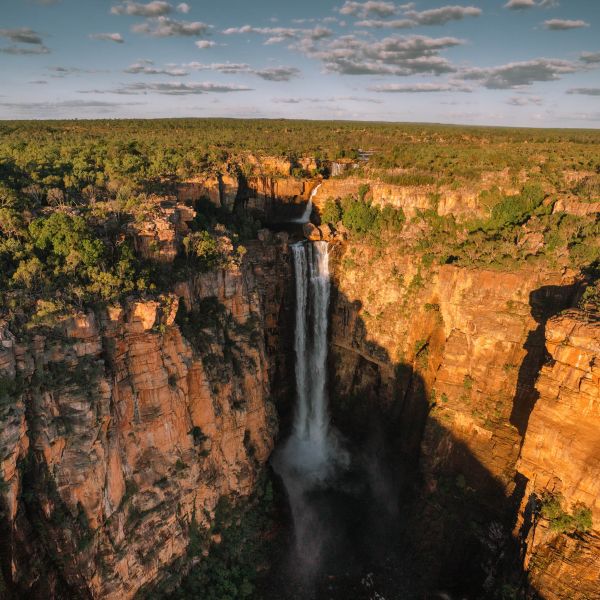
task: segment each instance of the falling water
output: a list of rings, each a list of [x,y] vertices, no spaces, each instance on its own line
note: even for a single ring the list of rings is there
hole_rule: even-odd
[[[297,555],[305,571],[315,571],[318,567],[323,544],[318,513],[307,496],[310,491],[326,485],[338,467],[346,463],[347,455],[340,448],[335,430],[330,426],[328,413],[327,380],[327,343],[330,284],[328,258],[328,246],[326,242],[302,243],[292,245],[296,289],[295,366],[297,401],[291,435],[274,457],[273,466],[283,479],[289,498],[293,516]]]
[[[327,412],[326,373],[329,292],[328,246],[326,242],[316,242],[311,244],[297,244],[292,246],[296,279],[296,333],[295,338],[297,402],[293,436],[307,443],[311,449],[311,463],[303,465],[310,469],[321,466],[327,459],[329,426]],[[306,317],[310,315],[310,331],[307,331],[309,324]]]
[[[311,192],[310,196],[302,216],[297,219],[295,219],[291,222],[300,223],[307,223],[310,219],[312,213],[313,205],[313,198],[316,194],[321,185],[322,184],[318,184]]]

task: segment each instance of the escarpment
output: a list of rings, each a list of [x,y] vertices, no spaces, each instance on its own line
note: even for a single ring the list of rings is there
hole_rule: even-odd
[[[596,302],[580,302],[585,287],[595,279],[593,249],[597,247],[597,204],[555,195],[555,190],[530,191],[523,173],[486,172],[473,184],[396,183],[406,173],[378,172],[347,162],[249,157],[247,161],[180,180],[174,197],[152,196],[119,234],[131,241],[133,253],[160,274],[161,290],[148,288],[118,301],[54,312],[42,300],[34,317],[19,330],[0,321],[0,521],[2,581],[10,597],[119,599],[150,595],[175,572],[175,581],[206,559],[223,538],[215,525],[220,500],[241,501],[254,493],[282,430],[289,429],[295,398],[293,269],[290,244],[304,238],[328,241],[331,276],[328,382],[333,424],[362,459],[371,451],[392,480],[402,534],[419,567],[409,571],[425,594],[441,589],[470,597],[497,597],[498,590],[552,600],[597,598],[600,587],[599,315]],[[233,234],[222,222],[210,222],[214,211],[231,221],[240,216],[247,231]],[[310,198],[315,207],[311,224],[293,225]]]
[[[526,261],[488,267],[475,253],[436,265],[435,236],[418,216],[404,226],[405,246],[376,244],[356,238],[334,244],[331,352],[332,409],[334,422],[360,440],[376,434],[384,438],[397,480],[408,489],[416,485],[405,509],[411,512],[408,537],[413,540],[426,578],[458,593],[481,594],[481,586],[491,594],[499,582],[516,592],[524,580],[505,578],[517,563],[530,575],[530,592],[545,598],[597,597],[600,563],[596,509],[599,475],[597,414],[599,385],[595,364],[598,359],[597,307],[592,303],[584,310],[573,310],[585,286],[586,275],[576,268],[544,259],[528,266]]]
[[[14,382],[7,396],[2,395],[2,426],[0,430],[0,471],[2,475],[3,579],[16,598],[28,593],[36,597],[131,598],[147,583],[157,584],[174,562],[183,565],[192,532],[210,527],[219,498],[242,498],[253,492],[258,475],[272,451],[278,426],[273,402],[275,373],[286,367],[280,353],[279,324],[289,272],[286,236],[249,244],[245,257],[238,263],[201,272],[175,284],[170,292],[155,300],[131,300],[102,309],[61,316],[50,326],[35,328],[20,337],[1,327],[0,369],[4,381]],[[156,235],[156,244],[139,241],[141,247],[169,262],[177,234],[169,210],[143,231],[146,238]]]

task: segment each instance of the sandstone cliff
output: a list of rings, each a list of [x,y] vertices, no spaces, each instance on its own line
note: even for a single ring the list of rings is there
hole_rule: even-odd
[[[522,540],[526,567],[530,570],[532,583],[547,600],[597,598],[600,593],[600,314],[595,310],[570,310],[549,320],[546,329],[546,345],[549,355],[536,384],[537,399],[530,417],[517,469],[527,482],[521,508],[518,533]],[[577,531],[576,525],[564,516],[589,509],[593,530]],[[558,499],[560,514],[549,513],[544,506],[549,494]]]
[[[285,366],[280,357],[279,318],[289,276],[286,239],[251,243],[242,265],[212,270],[178,283],[172,292],[154,300],[134,300],[104,309],[61,317],[53,326],[32,331],[27,337],[13,335],[6,327],[1,328],[0,367],[3,382],[13,382],[9,396],[1,398],[0,465],[2,505],[3,575],[11,590],[36,597],[132,598],[141,587],[161,579],[170,564],[185,557],[193,522],[201,530],[209,527],[219,497],[240,498],[252,492],[256,478],[272,449],[278,424],[271,398],[273,380]],[[167,214],[140,230],[138,237],[139,250],[164,262],[172,259],[179,220]]]
[[[390,445],[397,447],[396,464],[415,463],[423,480],[414,516],[416,544],[421,547],[428,577],[448,584],[464,576],[465,563],[484,560],[482,549],[497,544],[492,553],[505,556],[511,543],[511,526],[516,521],[519,502],[547,486],[563,490],[567,506],[579,501],[596,507],[600,468],[597,449],[598,424],[593,422],[598,385],[592,354],[597,353],[597,322],[591,319],[574,325],[571,317],[552,317],[572,305],[577,296],[579,275],[575,271],[523,268],[513,273],[447,265],[425,269],[411,256],[356,241],[334,247],[332,265],[334,281],[331,344],[333,415],[343,428],[360,437],[373,419],[382,422]],[[553,552],[555,578],[568,571],[571,581],[549,598],[571,598],[577,577],[589,577],[590,582],[581,588],[589,593],[596,586],[599,563],[596,534],[588,534],[583,545],[568,537],[543,537],[541,522],[527,556]],[[477,583],[498,581],[500,568],[497,564],[478,566],[470,568]],[[533,584],[543,597],[553,588],[552,572],[543,575],[543,569],[533,573]],[[540,368],[559,347],[553,368],[545,367],[535,388]],[[544,395],[554,400],[544,409]],[[402,477],[403,468],[396,466],[396,477]],[[559,406],[554,398],[564,388]],[[416,481],[416,471],[405,483]],[[569,337],[576,349],[568,350]]]

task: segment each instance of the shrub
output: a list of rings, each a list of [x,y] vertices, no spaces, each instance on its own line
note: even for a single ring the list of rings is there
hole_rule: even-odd
[[[593,526],[591,509],[582,503],[578,503],[574,505],[572,515],[562,509],[563,498],[561,494],[548,492],[544,492],[541,498],[540,511],[541,515],[549,521],[551,530],[561,533],[583,533],[590,530]]]
[[[209,269],[219,265],[222,259],[217,240],[207,231],[200,231],[191,233],[183,239],[183,243],[185,251],[188,257],[192,257],[197,260],[202,268]]]
[[[192,435],[194,441],[194,445],[199,445],[203,443],[208,437],[203,433],[202,429],[198,426],[194,426],[190,431],[189,434]]]
[[[337,224],[342,218],[342,209],[338,202],[332,198],[327,198],[324,208],[321,215],[321,220],[325,223]]]

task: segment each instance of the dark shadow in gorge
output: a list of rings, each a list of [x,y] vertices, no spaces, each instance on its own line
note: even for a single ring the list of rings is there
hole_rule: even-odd
[[[581,287],[581,283],[576,283],[569,286],[558,286],[554,285],[544,286],[531,292],[529,296],[529,304],[531,308],[531,314],[538,324],[535,330],[529,332],[524,347],[527,353],[519,368],[517,384],[510,421],[518,430],[522,439],[525,435],[529,419],[539,395],[534,386],[541,367],[549,359],[545,345],[545,336],[546,324],[549,319],[568,307],[572,305]]]
[[[352,457],[351,466],[322,489],[312,491],[305,497],[314,514],[312,529],[323,545],[322,559],[312,579],[299,566],[298,557],[293,555],[294,533],[283,485],[277,486],[282,527],[273,545],[273,569],[261,587],[261,597],[268,599],[360,599],[379,600],[435,598],[441,590],[456,598],[503,598],[507,590],[514,590],[514,598],[524,598],[526,579],[519,557],[519,543],[511,534],[526,481],[516,481],[515,491],[508,497],[505,486],[486,469],[465,444],[455,438],[443,423],[431,415],[430,396],[423,379],[411,364],[393,362],[385,350],[369,340],[366,324],[357,316],[351,346],[330,351],[329,387],[331,423],[339,430]],[[448,450],[429,472],[427,483],[423,478],[421,448],[425,436],[430,445]],[[361,304],[345,298],[332,282],[332,306],[358,313]],[[280,440],[285,440],[289,432],[291,401],[279,406],[283,425]],[[528,589],[529,598],[538,597],[535,590]],[[536,303],[549,295],[534,296]]]

